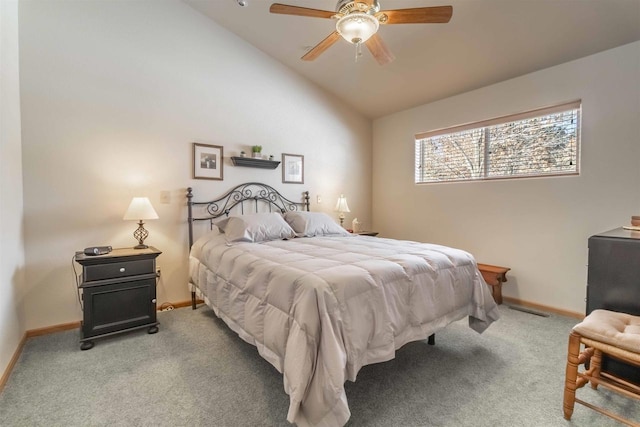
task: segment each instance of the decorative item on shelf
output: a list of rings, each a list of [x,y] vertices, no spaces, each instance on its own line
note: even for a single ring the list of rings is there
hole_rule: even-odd
[[[269,159],[270,161],[274,161],[274,156],[273,155],[269,155]]]
[[[245,157],[246,155],[245,151],[241,151],[240,153],[240,157]]]
[[[623,226],[623,229],[630,230],[634,232],[640,231],[640,216],[632,216],[631,219],[631,225],[629,226]]]
[[[261,152],[262,148],[263,147],[259,145],[256,145],[252,146],[252,157],[255,158],[261,158],[262,156]]]
[[[337,202],[335,209],[336,212],[339,212],[339,216],[340,224],[342,227],[345,217],[344,213],[346,212],[350,212],[350,210],[348,206],[346,197],[342,194],[341,194]]]
[[[352,232],[354,233],[358,233],[362,231],[361,228],[361,224],[356,217],[352,221]]]
[[[148,236],[148,232],[144,227],[144,220],[158,219],[159,217],[147,197],[134,197],[131,202],[124,216],[123,220],[139,220],[138,227],[133,233],[134,237],[138,240],[139,244],[134,247],[134,249],[146,249],[149,247],[143,243]]]

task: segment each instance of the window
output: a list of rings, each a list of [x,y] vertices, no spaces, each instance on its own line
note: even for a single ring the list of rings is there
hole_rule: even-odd
[[[581,101],[570,103],[480,122],[422,133],[415,136],[415,183],[425,183],[565,175],[573,175],[579,172],[578,165]]]

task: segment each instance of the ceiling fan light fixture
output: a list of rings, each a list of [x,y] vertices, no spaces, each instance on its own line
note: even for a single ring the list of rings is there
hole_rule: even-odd
[[[379,27],[379,22],[374,16],[361,12],[353,12],[340,18],[336,24],[336,30],[347,42],[354,44],[358,44],[366,42],[368,39],[376,33]]]

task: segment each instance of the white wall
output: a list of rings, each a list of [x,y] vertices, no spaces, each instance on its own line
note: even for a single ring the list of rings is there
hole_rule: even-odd
[[[74,288],[71,260],[75,251],[91,245],[133,246],[135,223],[121,220],[132,196],[147,195],[161,218],[146,224],[151,236],[145,241],[163,251],[158,261],[164,274],[158,288],[158,303],[188,300],[185,188],[193,185],[198,199],[220,195],[234,184],[255,180],[274,185],[292,199],[300,200],[303,189],[312,190],[312,209],[331,212],[339,193],[345,193],[354,214],[370,222],[371,196],[371,123],[333,98],[181,2],[160,0],[79,2],[61,0],[49,2],[25,0],[20,2],[20,50],[26,242],[26,316],[28,329],[79,320],[81,315]],[[281,184],[281,171],[233,167],[227,157],[254,144],[262,145],[264,154],[296,153],[305,155],[305,185]],[[224,181],[191,180],[191,142],[223,145],[225,150]],[[160,205],[160,191],[171,191],[171,203]],[[315,204],[317,194],[322,196],[323,204]]]
[[[23,319],[23,299],[24,254],[22,226],[23,210],[20,116],[18,45],[18,1],[0,1],[0,297],[0,376],[5,370],[14,354],[25,331],[25,323]]]
[[[386,236],[434,242],[461,248],[472,252],[479,262],[512,267],[503,290],[504,295],[569,311],[585,312],[587,240],[590,235],[630,223],[630,215],[640,215],[640,41],[614,49],[477,90],[374,120],[373,167],[373,207],[374,227]],[[496,181],[491,182],[414,185],[414,133],[506,115],[581,98],[583,103],[581,161],[581,176]]]

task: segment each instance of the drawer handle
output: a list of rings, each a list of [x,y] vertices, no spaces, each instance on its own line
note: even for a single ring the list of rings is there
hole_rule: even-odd
[[[125,272],[125,268],[123,266],[122,269],[121,267],[119,271],[122,272],[120,273]]]

